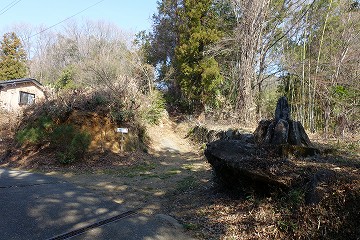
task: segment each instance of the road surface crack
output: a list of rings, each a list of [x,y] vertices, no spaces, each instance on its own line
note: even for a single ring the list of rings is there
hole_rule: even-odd
[[[45,185],[58,184],[67,183],[65,182],[46,182],[48,183],[43,183],[27,184],[16,185],[6,186],[0,186],[0,189],[18,188],[31,187]]]

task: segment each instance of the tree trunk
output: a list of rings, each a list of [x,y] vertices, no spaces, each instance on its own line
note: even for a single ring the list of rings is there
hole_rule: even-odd
[[[236,100],[236,109],[240,114],[241,118],[240,120],[246,123],[250,123],[254,121],[256,107],[254,101],[254,96],[253,85],[256,79],[255,71],[256,67],[256,56],[258,53],[260,43],[263,30],[263,22],[269,6],[269,0],[235,0],[233,1],[235,9],[239,7],[242,11],[238,21],[238,25],[235,33],[238,46],[240,46],[239,53],[239,58],[240,62],[238,71],[239,75],[236,85],[238,93]]]

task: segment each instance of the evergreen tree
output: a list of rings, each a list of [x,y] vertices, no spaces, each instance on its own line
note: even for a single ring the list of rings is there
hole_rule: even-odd
[[[173,66],[175,51],[175,47],[177,46],[179,37],[178,29],[179,27],[179,20],[178,11],[181,7],[181,1],[175,0],[163,0],[158,2],[158,13],[153,16],[153,31],[147,35],[139,33],[138,38],[142,38],[143,46],[147,52],[147,59],[149,63],[158,68],[159,77],[160,81],[164,81],[164,80],[169,82],[168,78],[172,78],[171,74]]]
[[[179,12],[179,18],[181,23],[179,26],[179,43],[175,49],[176,67],[178,74],[178,83],[184,96],[194,108],[204,108],[205,105],[211,105],[216,104],[216,97],[219,92],[219,86],[222,81],[218,64],[214,58],[205,54],[206,47],[214,43],[219,40],[221,36],[221,32],[216,28],[217,24],[212,2],[211,0],[184,0],[183,5]]]
[[[27,73],[26,58],[26,53],[24,49],[20,40],[14,32],[4,34],[3,39],[1,42],[0,57],[0,80],[5,80],[21,78],[25,77]]]

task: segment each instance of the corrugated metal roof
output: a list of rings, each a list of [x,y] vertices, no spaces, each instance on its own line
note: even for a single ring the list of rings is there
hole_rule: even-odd
[[[35,79],[29,78],[20,78],[22,79],[17,79],[1,81],[0,79],[0,86],[4,86],[3,87],[10,85],[15,85],[19,83],[26,83],[31,82],[33,83],[37,86],[41,88],[42,86],[42,84]]]

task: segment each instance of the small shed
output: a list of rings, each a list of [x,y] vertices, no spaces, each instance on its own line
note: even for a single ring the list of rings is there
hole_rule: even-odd
[[[22,110],[23,107],[36,103],[40,102],[45,99],[45,95],[42,84],[36,80],[31,78],[23,78],[21,79],[8,80],[2,81],[0,79],[0,109],[11,112]]]

